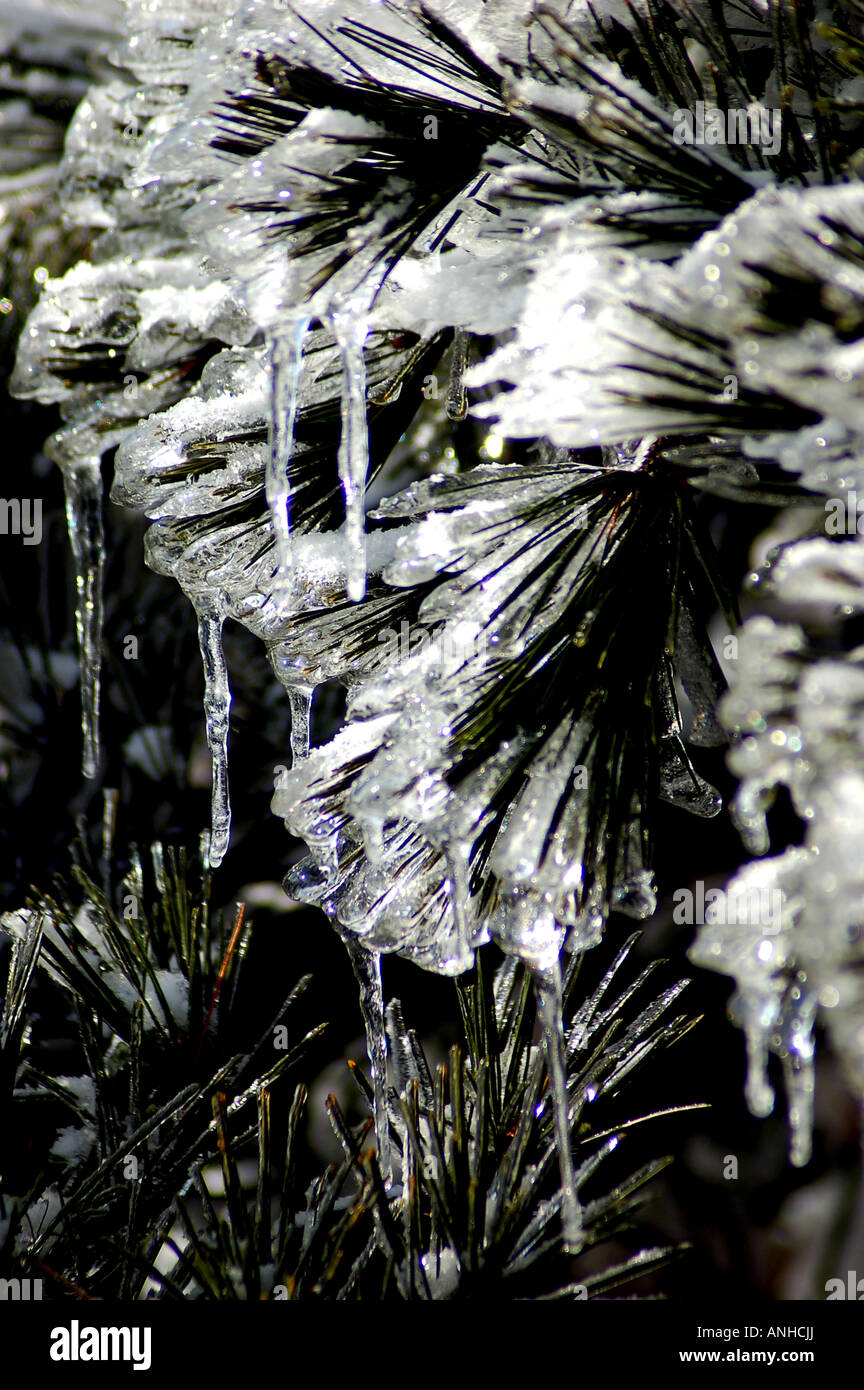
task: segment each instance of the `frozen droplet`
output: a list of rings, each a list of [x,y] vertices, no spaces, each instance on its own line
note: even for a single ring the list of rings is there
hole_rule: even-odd
[[[428,1253],[422,1256],[420,1261],[428,1290],[433,1300],[443,1300],[451,1298],[457,1291],[461,1274],[461,1267],[457,1251],[449,1246],[435,1253]]]
[[[678,738],[664,739],[661,745],[660,780],[659,794],[661,799],[687,810],[692,814],[707,818],[715,817],[722,809],[722,799],[715,789],[706,782],[695,772]]]
[[[740,786],[730,809],[732,820],[750,853],[757,855],[765,855],[770,847],[770,837],[767,821],[767,811],[773,799],[773,789],[744,781]]]
[[[656,892],[651,871],[640,868],[628,875],[616,888],[613,904],[616,910],[638,919],[644,919],[652,915],[656,910]]]

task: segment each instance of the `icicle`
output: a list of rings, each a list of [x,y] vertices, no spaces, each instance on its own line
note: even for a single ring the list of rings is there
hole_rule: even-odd
[[[347,596],[357,602],[364,597],[366,582],[365,490],[368,465],[368,439],[366,409],[366,374],[363,346],[368,330],[366,318],[349,309],[332,314],[331,325],[342,355],[341,434],[338,456],[338,465],[346,502],[345,536],[346,540]]]
[[[288,694],[291,713],[291,723],[290,744],[294,766],[309,755],[310,745],[310,725],[312,701],[315,687],[299,686],[291,686],[288,690]]]
[[[802,1062],[796,1059],[784,1059],[784,1074],[786,1086],[790,1137],[790,1161],[796,1168],[808,1165],[812,1154],[813,1099],[814,1077],[812,1061]]]
[[[449,894],[452,905],[457,944],[457,959],[454,963],[461,972],[471,968],[473,961],[473,952],[470,944],[472,935],[469,922],[469,904],[470,894],[469,871],[469,846],[458,841],[450,840],[444,848],[449,877]]]
[[[763,1118],[772,1113],[774,1106],[774,1093],[767,1077],[768,1055],[768,1038],[765,1029],[757,1023],[745,1021],[744,1028],[747,1051],[747,1075],[745,1089],[745,1099],[752,1115]]]
[[[383,861],[386,850],[384,834],[385,819],[381,817],[373,817],[368,815],[364,820],[363,829],[364,849],[370,864],[377,865]]]
[[[221,863],[228,845],[231,819],[228,778],[227,744],[231,695],[222,644],[223,609],[218,603],[202,598],[195,602],[198,619],[198,633],[205,680],[204,706],[207,742],[210,750],[212,767],[210,866],[215,867]]]
[[[571,1147],[569,1106],[567,1088],[560,965],[557,961],[547,968],[533,968],[532,973],[538,1000],[538,1012],[543,1028],[548,1060],[561,1179],[563,1236],[565,1249],[571,1253],[578,1253],[583,1243],[582,1213],[576,1189]]]
[[[114,837],[116,826],[117,810],[119,799],[119,791],[115,788],[103,789],[102,846],[102,872],[106,885],[110,885],[113,855]]]
[[[813,1029],[817,1003],[815,995],[800,984],[794,984],[787,997],[784,1033],[785,1050],[782,1056],[787,1099],[790,1139],[790,1160],[794,1166],[803,1167],[809,1162],[812,1152],[813,1103],[814,1085],[814,1050]]]
[[[445,410],[448,418],[455,421],[463,420],[468,414],[468,400],[464,382],[464,376],[467,364],[470,335],[465,330],[456,329],[452,348],[450,374],[448,385]]]
[[[393,1179],[387,1094],[387,1048],[380,962],[380,954],[368,950],[357,942],[346,937],[345,942],[360,989],[360,1005],[366,1033],[367,1051],[371,1068],[374,1097],[374,1113],[379,1165],[385,1187],[390,1189]]]
[[[303,347],[310,320],[308,316],[299,315],[290,320],[286,328],[273,337],[271,363],[271,395],[269,445],[265,479],[265,489],[276,543],[277,571],[276,583],[277,595],[285,591],[291,571],[290,462],[293,453],[299,382],[303,358]]]
[[[102,479],[99,455],[82,460],[66,458],[60,462],[64,479],[67,526],[74,559],[76,594],[76,626],[79,660],[82,709],[82,773],[87,778],[95,777],[101,753],[99,734],[100,679],[103,606],[104,541],[102,519]]]

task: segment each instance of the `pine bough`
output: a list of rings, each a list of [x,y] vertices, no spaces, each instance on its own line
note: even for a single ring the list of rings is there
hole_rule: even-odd
[[[695,771],[686,747],[731,745],[735,821],[754,856],[697,934],[692,960],[735,978],[734,1012],[748,1039],[752,1111],[773,1109],[767,1054],[780,1056],[787,1079],[793,1163],[809,1159],[815,1023],[821,1020],[857,1094],[864,1084],[864,651],[844,641],[844,621],[864,610],[864,548],[856,525],[825,532],[832,499],[863,496],[861,367],[864,324],[864,191],[858,147],[864,85],[864,13],[859,0],[835,0],[830,17],[807,0],[601,0],[561,6],[482,0],[142,3],[130,0],[104,76],[89,89],[70,124],[58,178],[65,219],[93,236],[90,255],[45,285],[21,338],[13,390],[63,410],[48,450],[64,474],[77,583],[85,774],[98,770],[102,476],[113,458],[112,500],[147,515],[147,563],[177,580],[197,610],[213,776],[211,866],[229,849],[229,681],[220,638],[227,619],[253,631],[290,699],[292,766],[279,775],[272,807],[310,852],[285,884],[292,897],[321,906],[345,940],[361,984],[372,1068],[380,1171],[385,1189],[409,1158],[393,1163],[380,953],[397,952],[439,973],[461,977],[489,939],[525,964],[536,985],[555,1102],[565,1245],[578,1250],[586,1232],[573,1159],[560,964],[597,944],[612,910],[644,920],[657,908],[651,869],[652,822],[658,798],[710,818],[721,798]],[[784,511],[745,592],[753,614],[740,628],[735,596],[743,575],[722,575],[705,516],[711,494],[733,509],[766,502]],[[310,750],[309,715],[317,686],[336,678],[348,689],[347,720],[327,743]],[[766,813],[784,787],[803,823],[802,843],[772,855]],[[739,646],[724,680],[706,626],[719,608]],[[760,921],[753,888],[780,893],[780,917]],[[429,1275],[409,1262],[396,1262],[402,1282]],[[420,633],[406,648],[381,636]],[[806,604],[802,624],[781,618]]]

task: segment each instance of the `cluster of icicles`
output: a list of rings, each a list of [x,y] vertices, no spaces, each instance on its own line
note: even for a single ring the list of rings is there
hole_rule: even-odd
[[[354,603],[364,598],[367,576],[364,492],[367,468],[366,376],[363,346],[368,334],[363,316],[343,309],[330,320],[341,365],[337,380],[342,403],[338,470],[345,496],[346,524],[337,536],[293,535],[290,520],[290,462],[309,315],[294,319],[264,349],[224,354],[205,370],[203,399],[174,406],[175,416],[202,414],[209,430],[213,422],[207,411],[207,386],[219,403],[228,373],[237,392],[231,401],[232,413],[248,404],[260,419],[262,381],[271,387],[264,482],[275,547],[262,562],[262,572],[217,560],[178,571],[191,563],[185,546],[176,551],[157,524],[148,539],[148,558],[152,566],[178,575],[195,607],[204,679],[205,728],[212,764],[210,864],[217,867],[228,849],[231,819],[228,771],[228,741],[231,694],[221,635],[226,618],[240,618],[267,639],[269,654],[290,698],[293,769],[310,753],[310,717],[316,674],[295,670],[282,654],[280,618],[299,609],[322,589],[331,597],[339,584]],[[79,456],[60,433],[50,446],[64,476],[77,591],[77,625],[82,678],[83,772],[94,777],[99,767],[99,692],[104,551],[101,522],[102,478],[99,454]],[[581,1215],[571,1154],[560,972],[557,960],[531,961],[548,1052],[562,1180],[562,1219],[566,1247],[575,1251],[581,1244]],[[344,938],[358,983],[372,1074],[380,1166],[387,1185],[394,1183],[389,1136],[387,1053],[379,954],[348,935]],[[113,496],[128,503],[141,502],[142,460],[152,469],[171,462],[172,448],[163,420],[120,440]],[[467,923],[467,857],[449,856],[450,878],[445,881],[459,944],[448,941],[439,963],[450,973],[467,969],[482,938]],[[185,499],[180,488],[160,515],[182,517]],[[378,544],[377,566],[392,555],[392,541]],[[273,805],[277,812],[288,793],[278,786]],[[231,573],[244,575],[240,590],[232,593]],[[162,436],[162,449],[154,448],[154,431]],[[386,815],[386,796],[381,811],[381,833]]]
[[[68,219],[105,229],[95,243],[91,262],[76,265],[62,280],[50,281],[22,336],[13,389],[17,394],[61,405],[65,422],[46,447],[63,474],[74,567],[82,701],[83,773],[94,778],[100,765],[99,721],[104,562],[102,457],[118,445],[112,497],[126,505],[143,507],[154,524],[148,539],[148,563],[178,579],[195,606],[205,686],[204,710],[212,767],[211,866],[220,864],[228,848],[231,819],[228,774],[230,688],[221,635],[226,618],[238,619],[262,636],[291,700],[291,744],[295,766],[309,753],[309,715],[317,673],[297,673],[280,654],[278,637],[288,615],[333,601],[339,587],[353,603],[364,599],[368,574],[392,558],[392,542],[382,543],[378,557],[367,557],[365,488],[368,468],[367,368],[372,292],[362,255],[354,256],[350,284],[330,284],[299,309],[284,263],[274,291],[273,265],[254,262],[247,274],[246,251],[236,246],[230,286],[188,239],[196,218],[204,247],[214,214],[200,194],[212,180],[212,160],[190,161],[187,134],[174,131],[193,83],[191,44],[165,45],[165,33],[201,44],[208,20],[217,30],[225,7],[208,0],[184,23],[173,6],[148,5],[130,10],[136,27],[113,80],[93,89],[72,122],[60,177]],[[337,461],[346,519],[339,533],[299,534],[292,525],[291,465],[303,374],[307,400],[339,394],[341,422]],[[547,1042],[562,1174],[562,1220],[567,1248],[580,1248],[581,1216],[571,1155],[558,959],[535,967],[539,1012]],[[358,978],[373,1078],[380,1163],[386,1183],[393,1184],[387,1105],[387,1064],[379,953],[349,938],[346,943]],[[256,431],[267,420],[266,443],[230,449],[222,496],[194,477],[177,482],[178,440],[188,444],[234,434],[245,410]],[[185,521],[256,491],[262,447],[269,536],[259,522],[189,545]],[[455,860],[446,886],[459,927],[460,947],[447,950],[449,973],[467,968],[480,938],[465,925],[466,867]],[[198,389],[190,394],[180,367],[213,340],[228,346],[201,367]],[[100,359],[84,389],[64,375],[64,362],[82,351]],[[346,116],[326,133],[350,140],[353,118]],[[224,253],[224,226],[214,239]],[[318,352],[304,354],[312,336]]]
[[[434,236],[415,246],[382,290],[380,245],[405,214],[407,190],[398,178],[382,188],[335,274],[327,269],[332,252],[272,235],[274,200],[301,201],[363,150],[376,127],[346,110],[316,110],[254,157],[233,162],[214,149],[214,108],[222,97],[254,86],[254,54],[292,49],[308,65],[344,81],[340,56],[321,34],[286,32],[284,7],[258,0],[236,21],[228,0],[201,0],[187,16],[170,0],[130,5],[131,37],[110,80],[93,88],[71,124],[61,174],[63,204],[71,221],[99,229],[91,259],[48,285],[22,336],[14,390],[61,406],[65,422],[48,447],[63,473],[75,570],[85,775],[97,773],[102,614],[102,456],[117,446],[112,497],[148,516],[147,563],[177,580],[196,608],[204,676],[206,731],[213,767],[210,863],[218,866],[230,843],[228,736],[231,696],[221,634],[226,620],[241,622],[261,639],[290,700],[293,768],[274,796],[274,809],[312,848],[314,860],[294,877],[295,896],[323,905],[342,931],[358,976],[374,1084],[381,1169],[391,1176],[380,950],[398,950],[432,969],[461,974],[490,933],[471,895],[469,850],[482,825],[477,808],[524,751],[515,739],[501,745],[462,798],[448,795],[441,748],[454,716],[454,688],[470,704],[472,669],[458,690],[461,655],[435,650],[435,663],[376,680],[353,613],[387,628],[396,591],[431,583],[450,564],[448,581],[419,613],[448,625],[467,619],[460,653],[505,598],[527,633],[526,613],[538,591],[552,610],[561,596],[532,577],[530,551],[547,543],[518,520],[525,498],[546,502],[568,486],[565,448],[676,430],[681,422],[662,405],[621,402],[625,367],[648,375],[674,348],[661,329],[630,321],[642,296],[672,324],[715,314],[718,343],[727,299],[705,302],[709,236],[674,268],[618,254],[612,261],[586,254],[578,216],[563,216],[545,260],[527,240],[497,243],[482,201],[460,209],[452,260],[441,266]],[[530,258],[534,257],[531,297],[516,334],[473,373],[474,384],[508,380],[515,386],[476,412],[498,419],[500,432],[553,440],[535,468],[473,470],[483,489],[476,512],[499,526],[500,567],[471,533],[471,504],[456,480],[430,479],[379,507],[390,528],[366,533],[369,402],[398,382],[413,350],[401,337],[407,324],[421,335],[445,326],[497,334],[517,322]],[[556,1111],[566,1242],[579,1247],[580,1217],[570,1149],[559,961],[563,941],[580,950],[598,941],[609,902],[599,893],[582,903],[579,855],[546,831],[586,736],[585,720],[552,729],[502,833],[493,870],[508,884],[509,942],[534,971]],[[763,1114],[770,1103],[759,1078],[779,987],[762,955],[741,968],[753,1068],[750,1102]],[[315,440],[301,426],[305,409],[335,414],[341,528],[326,497],[316,497],[318,522],[307,519],[317,477]],[[315,686],[335,676],[350,686],[357,717],[323,750],[310,751],[309,720]],[[681,728],[669,713],[667,798],[703,816],[717,813],[718,798],[679,758]],[[807,1091],[810,1008],[790,992],[784,1034],[798,1098]],[[617,905],[640,918],[654,910],[654,891],[635,848],[618,885]],[[408,10],[374,5],[375,21],[407,48],[418,41]],[[729,366],[712,344],[689,367],[694,399]],[[738,943],[706,928],[704,963],[732,971]],[[695,713],[701,742],[719,741],[709,691]],[[416,90],[454,98],[446,80],[412,69]],[[455,560],[463,551],[474,563],[471,603],[466,605]],[[771,194],[752,202],[758,228],[779,223]],[[384,899],[394,927],[385,941],[368,928]],[[397,694],[400,734],[389,762],[375,757],[396,717]],[[803,1098],[792,1119],[796,1136],[809,1127]],[[321,2],[322,27],[339,18],[340,5]],[[90,364],[88,384],[63,366]],[[577,551],[561,589],[586,556]],[[447,207],[438,221],[449,228],[457,213]],[[361,837],[343,835],[349,813]],[[621,366],[622,340],[636,356]]]

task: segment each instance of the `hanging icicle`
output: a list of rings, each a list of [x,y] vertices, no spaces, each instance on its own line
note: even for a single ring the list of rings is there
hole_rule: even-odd
[[[104,547],[102,513],[102,478],[99,454],[84,459],[65,455],[58,459],[64,480],[67,527],[74,560],[76,595],[76,626],[80,673],[82,740],[82,773],[87,778],[95,778],[101,754],[99,722],[103,601]]]
[[[300,375],[302,367],[304,342],[311,319],[303,313],[292,316],[273,338],[271,356],[271,396],[268,453],[265,478],[265,489],[275,538],[277,565],[276,588],[277,598],[287,590],[292,569],[290,500],[290,462],[293,451]]]
[[[349,598],[357,602],[364,597],[366,586],[365,491],[368,466],[368,439],[366,405],[366,372],[363,345],[369,329],[366,315],[349,306],[331,314],[331,325],[342,356],[342,428],[338,457],[338,467],[345,498],[346,511],[345,532],[347,581],[346,591]]]
[[[469,876],[469,859],[470,845],[461,841],[452,840],[447,843],[445,853],[449,876],[447,881],[456,932],[457,958],[454,965],[460,972],[471,968],[474,956],[471,946],[471,930],[469,918],[470,885]]]
[[[568,1252],[577,1253],[583,1244],[582,1212],[577,1193],[571,1147],[569,1106],[563,1024],[562,990],[560,965],[557,959],[554,964],[545,968],[534,967],[532,971],[537,996],[539,1017],[542,1025],[548,1060],[556,1138],[561,1178],[563,1244]]]
[[[312,702],[314,694],[314,687],[300,686],[291,686],[288,690],[291,718],[290,746],[294,765],[308,756],[310,748],[310,727]]]
[[[360,1005],[365,1027],[367,1050],[372,1076],[374,1100],[374,1114],[379,1166],[385,1187],[391,1188],[393,1180],[389,1114],[387,1100],[387,1046],[381,975],[380,953],[370,951],[352,939],[344,938],[359,987]]]
[[[205,681],[204,706],[207,742],[210,750],[212,771],[210,865],[215,868],[222,862],[229,842],[231,817],[228,775],[228,733],[231,698],[228,675],[222,644],[222,630],[225,614],[224,608],[216,600],[202,597],[195,601],[198,624],[198,634]]]
[[[465,330],[457,329],[454,334],[445,409],[448,418],[455,421],[462,421],[468,414],[468,398],[464,380],[464,376],[468,363],[468,353],[470,342],[470,335]]]

